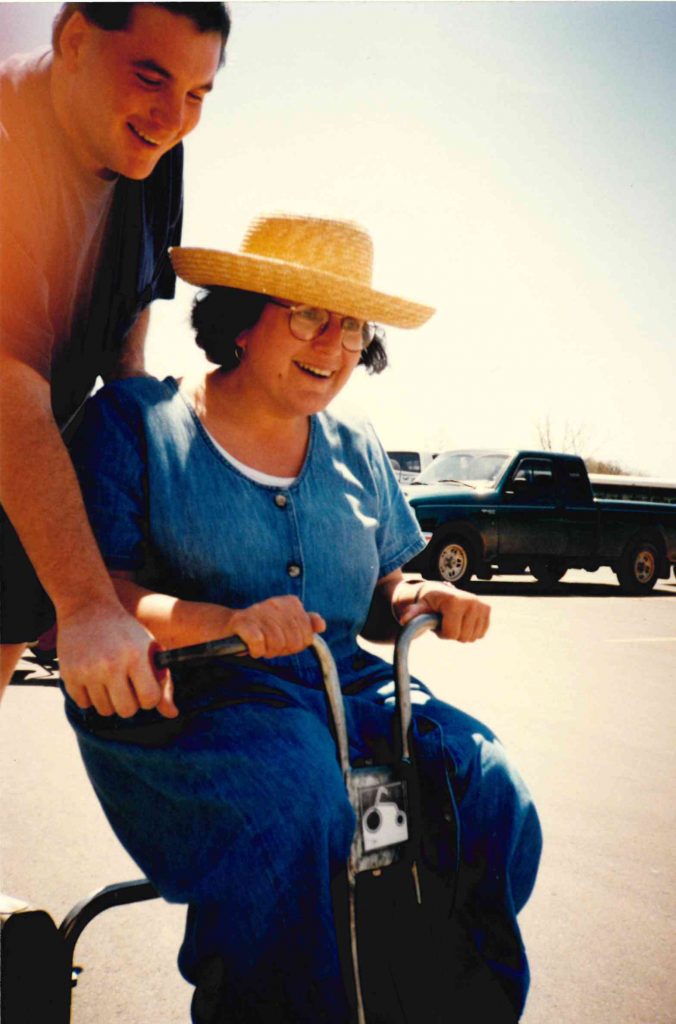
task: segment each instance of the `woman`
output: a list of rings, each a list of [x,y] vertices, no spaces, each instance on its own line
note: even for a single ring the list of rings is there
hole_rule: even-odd
[[[345,1023],[349,1017],[335,938],[331,889],[347,858],[354,828],[327,720],[318,666],[308,646],[319,631],[331,647],[345,691],[353,757],[368,758],[391,729],[391,666],[358,647],[357,636],[388,641],[413,615],[433,611],[441,614],[440,637],[468,643],[483,637],[490,610],[473,596],[441,583],[405,579],[400,568],[424,546],[417,524],[395,481],[389,462],[368,423],[348,424],[324,411],[359,363],[378,373],[386,364],[383,333],[372,321],[408,328],[425,322],[433,310],[371,288],[371,238],[352,223],[278,215],[255,221],[239,254],[176,248],[171,256],[178,275],[203,289],[192,309],[197,341],[218,368],[193,380],[128,379],[105,387],[90,404],[73,452],[92,524],[122,601],[163,645],[170,648],[237,633],[261,662],[175,673],[178,711],[168,688],[156,710],[113,716],[116,697],[88,709],[67,703],[92,783],[120,840],[167,900],[189,903],[187,928],[178,963],[195,988],[194,1021]],[[519,1019],[529,975],[515,915],[532,890],[540,851],[540,830],[531,800],[491,732],[416,684],[415,744],[427,800],[439,809],[434,869],[443,877],[454,872],[457,850],[447,820],[457,813],[461,837],[457,916],[466,939],[464,966],[448,999],[456,1019],[475,1019],[484,995],[493,1022]]]

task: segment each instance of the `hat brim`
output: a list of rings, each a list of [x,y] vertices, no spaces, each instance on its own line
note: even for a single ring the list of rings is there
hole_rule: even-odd
[[[416,303],[372,289],[368,286],[325,271],[315,270],[305,266],[271,258],[239,253],[228,253],[217,250],[185,247],[170,248],[170,257],[176,274],[182,279],[198,287],[223,286],[259,293],[290,301],[320,306],[335,312],[399,328],[413,328],[423,325],[435,312],[434,308]]]

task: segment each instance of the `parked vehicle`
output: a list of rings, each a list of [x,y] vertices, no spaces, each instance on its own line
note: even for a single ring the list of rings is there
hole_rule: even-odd
[[[436,453],[417,450],[393,450],[387,452],[400,484],[409,484],[434,460]]]
[[[612,567],[623,590],[638,594],[650,592],[658,578],[668,578],[671,564],[676,562],[676,506],[665,502],[594,498],[584,461],[576,456],[545,451],[461,450],[441,453],[405,491],[428,542],[426,549],[405,567],[431,578],[440,578],[462,586],[474,575],[487,580],[494,575],[530,572],[541,584],[554,585],[570,567],[594,571],[603,566]]]

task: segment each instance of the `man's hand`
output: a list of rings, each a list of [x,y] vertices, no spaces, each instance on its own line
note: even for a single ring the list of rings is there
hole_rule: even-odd
[[[116,714],[126,719],[141,709],[155,708],[167,718],[177,717],[178,711],[173,700],[173,687],[169,676],[158,682],[150,662],[149,647],[153,637],[119,605],[112,601],[110,603],[86,606],[58,619],[57,647],[60,669],[67,691],[78,706],[83,709],[93,706],[102,716]]]
[[[287,595],[271,598],[243,609],[231,612],[227,631],[240,637],[247,645],[251,656],[255,658],[271,658],[297,653],[307,648],[312,642],[315,633],[324,632],[326,625],[324,619],[316,612],[306,612],[301,602],[294,596]]]
[[[455,588],[452,585],[427,581],[418,586],[414,599],[399,616],[400,625],[404,626],[416,616],[427,613],[436,613],[441,615],[442,621],[437,633],[441,638],[455,640],[465,643],[475,641],[484,637],[489,627],[491,607],[471,594]]]

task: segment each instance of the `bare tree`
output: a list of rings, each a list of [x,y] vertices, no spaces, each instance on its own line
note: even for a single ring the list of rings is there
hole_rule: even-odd
[[[537,432],[541,449],[549,451],[554,450],[579,455],[584,458],[588,472],[618,475],[644,475],[633,471],[613,460],[600,458],[595,455],[591,456],[584,456],[583,451],[589,447],[584,426],[574,427],[570,422],[566,421],[560,434],[560,443],[555,441],[555,434],[549,415],[537,423]]]
[[[574,427],[570,422],[566,421],[560,434],[560,442],[554,442],[554,431],[548,414],[544,420],[538,421],[537,430],[540,446],[545,450],[550,451],[555,450],[579,455],[586,446],[585,435],[585,430],[583,426]]]
[[[539,444],[542,449],[549,451],[553,450],[551,423],[548,415],[543,421],[539,421],[537,425],[537,429]]]

